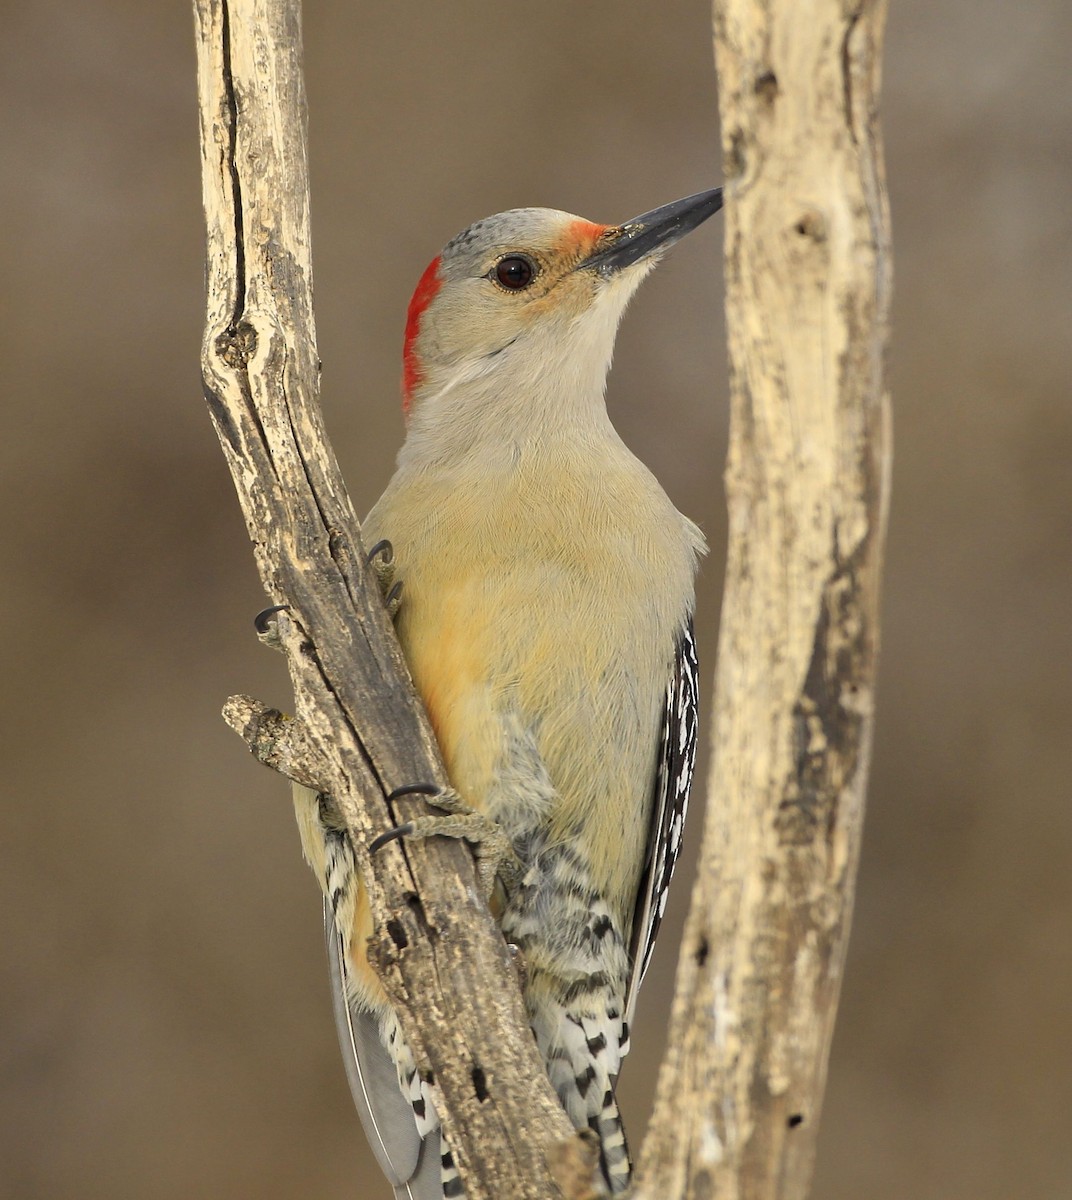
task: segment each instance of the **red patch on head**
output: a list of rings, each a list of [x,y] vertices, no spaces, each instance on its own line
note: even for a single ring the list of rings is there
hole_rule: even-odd
[[[436,256],[424,271],[414,291],[409,304],[404,336],[402,388],[403,410],[408,414],[411,405],[413,392],[423,379],[423,370],[415,347],[423,314],[441,287],[442,281],[439,276],[440,257]]]
[[[598,239],[602,237],[610,227],[579,218],[571,222],[567,228],[564,240],[564,248],[572,251],[581,248],[584,252],[588,252]]]

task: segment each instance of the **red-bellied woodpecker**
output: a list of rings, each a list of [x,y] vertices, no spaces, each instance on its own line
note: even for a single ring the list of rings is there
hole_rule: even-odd
[[[408,427],[395,475],[362,527],[367,546],[387,538],[404,591],[396,620],[401,645],[437,736],[454,791],[477,816],[429,818],[406,832],[474,832],[494,822],[514,851],[516,876],[498,905],[503,934],[524,953],[527,1014],[560,1101],[576,1126],[597,1131],[605,1180],[614,1193],[628,1185],[630,1166],[614,1094],[638,987],[653,947],[680,844],[695,752],[697,685],[692,623],[694,573],[704,539],[617,435],[607,415],[603,394],[618,324],[629,298],[666,248],[721,208],[718,188],[668,205],[616,227],[545,209],[515,209],[478,222],[454,238],[424,272],[410,303],[404,346],[403,391]],[[299,788],[295,797],[304,850],[324,889],[339,1031],[352,1089],[373,1149],[401,1200],[461,1195],[461,1183],[439,1135],[432,1080],[418,1069],[365,954],[371,922],[349,841],[331,822],[326,798]]]

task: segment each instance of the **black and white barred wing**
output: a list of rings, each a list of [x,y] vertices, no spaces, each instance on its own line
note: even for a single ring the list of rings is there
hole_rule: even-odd
[[[665,711],[658,757],[646,868],[640,884],[634,918],[631,951],[631,972],[626,1002],[626,1021],[631,1025],[640,984],[649,965],[666,904],[670,883],[680,852],[696,756],[698,709],[698,666],[692,619],[690,615],[678,641],[673,672],[667,688]]]

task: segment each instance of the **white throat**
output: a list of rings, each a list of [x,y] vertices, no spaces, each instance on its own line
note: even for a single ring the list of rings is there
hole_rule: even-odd
[[[479,456],[492,459],[515,457],[521,450],[561,440],[588,443],[595,439],[618,439],[607,414],[604,395],[617,329],[626,304],[645,272],[637,272],[634,278],[624,279],[579,317],[541,320],[489,355],[461,362],[452,370],[433,372],[416,399],[405,443],[399,455],[399,466],[417,468]]]

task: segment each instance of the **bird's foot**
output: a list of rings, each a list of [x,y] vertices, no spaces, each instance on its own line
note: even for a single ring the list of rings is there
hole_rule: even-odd
[[[453,788],[441,789],[423,784],[396,789],[388,799],[393,799],[406,794],[424,794],[432,806],[444,810],[443,814],[418,817],[380,835],[369,846],[370,853],[375,853],[388,843],[403,837],[420,838],[439,836],[458,838],[469,842],[473,848],[479,886],[486,901],[490,903],[498,878],[509,896],[520,881],[524,868],[502,826],[486,814],[474,809]]]
[[[403,584],[401,580],[396,580],[393,556],[393,546],[389,540],[383,538],[371,548],[367,555],[367,563],[375,573],[386,608],[390,617],[394,619],[400,607]]]
[[[375,574],[385,606],[391,618],[395,619],[401,603],[402,581],[395,578],[392,544],[386,538],[375,544],[368,553],[367,562]],[[265,645],[280,652],[284,651],[282,625],[278,615],[289,611],[289,605],[274,605],[264,609],[254,617],[254,626],[259,640]]]

